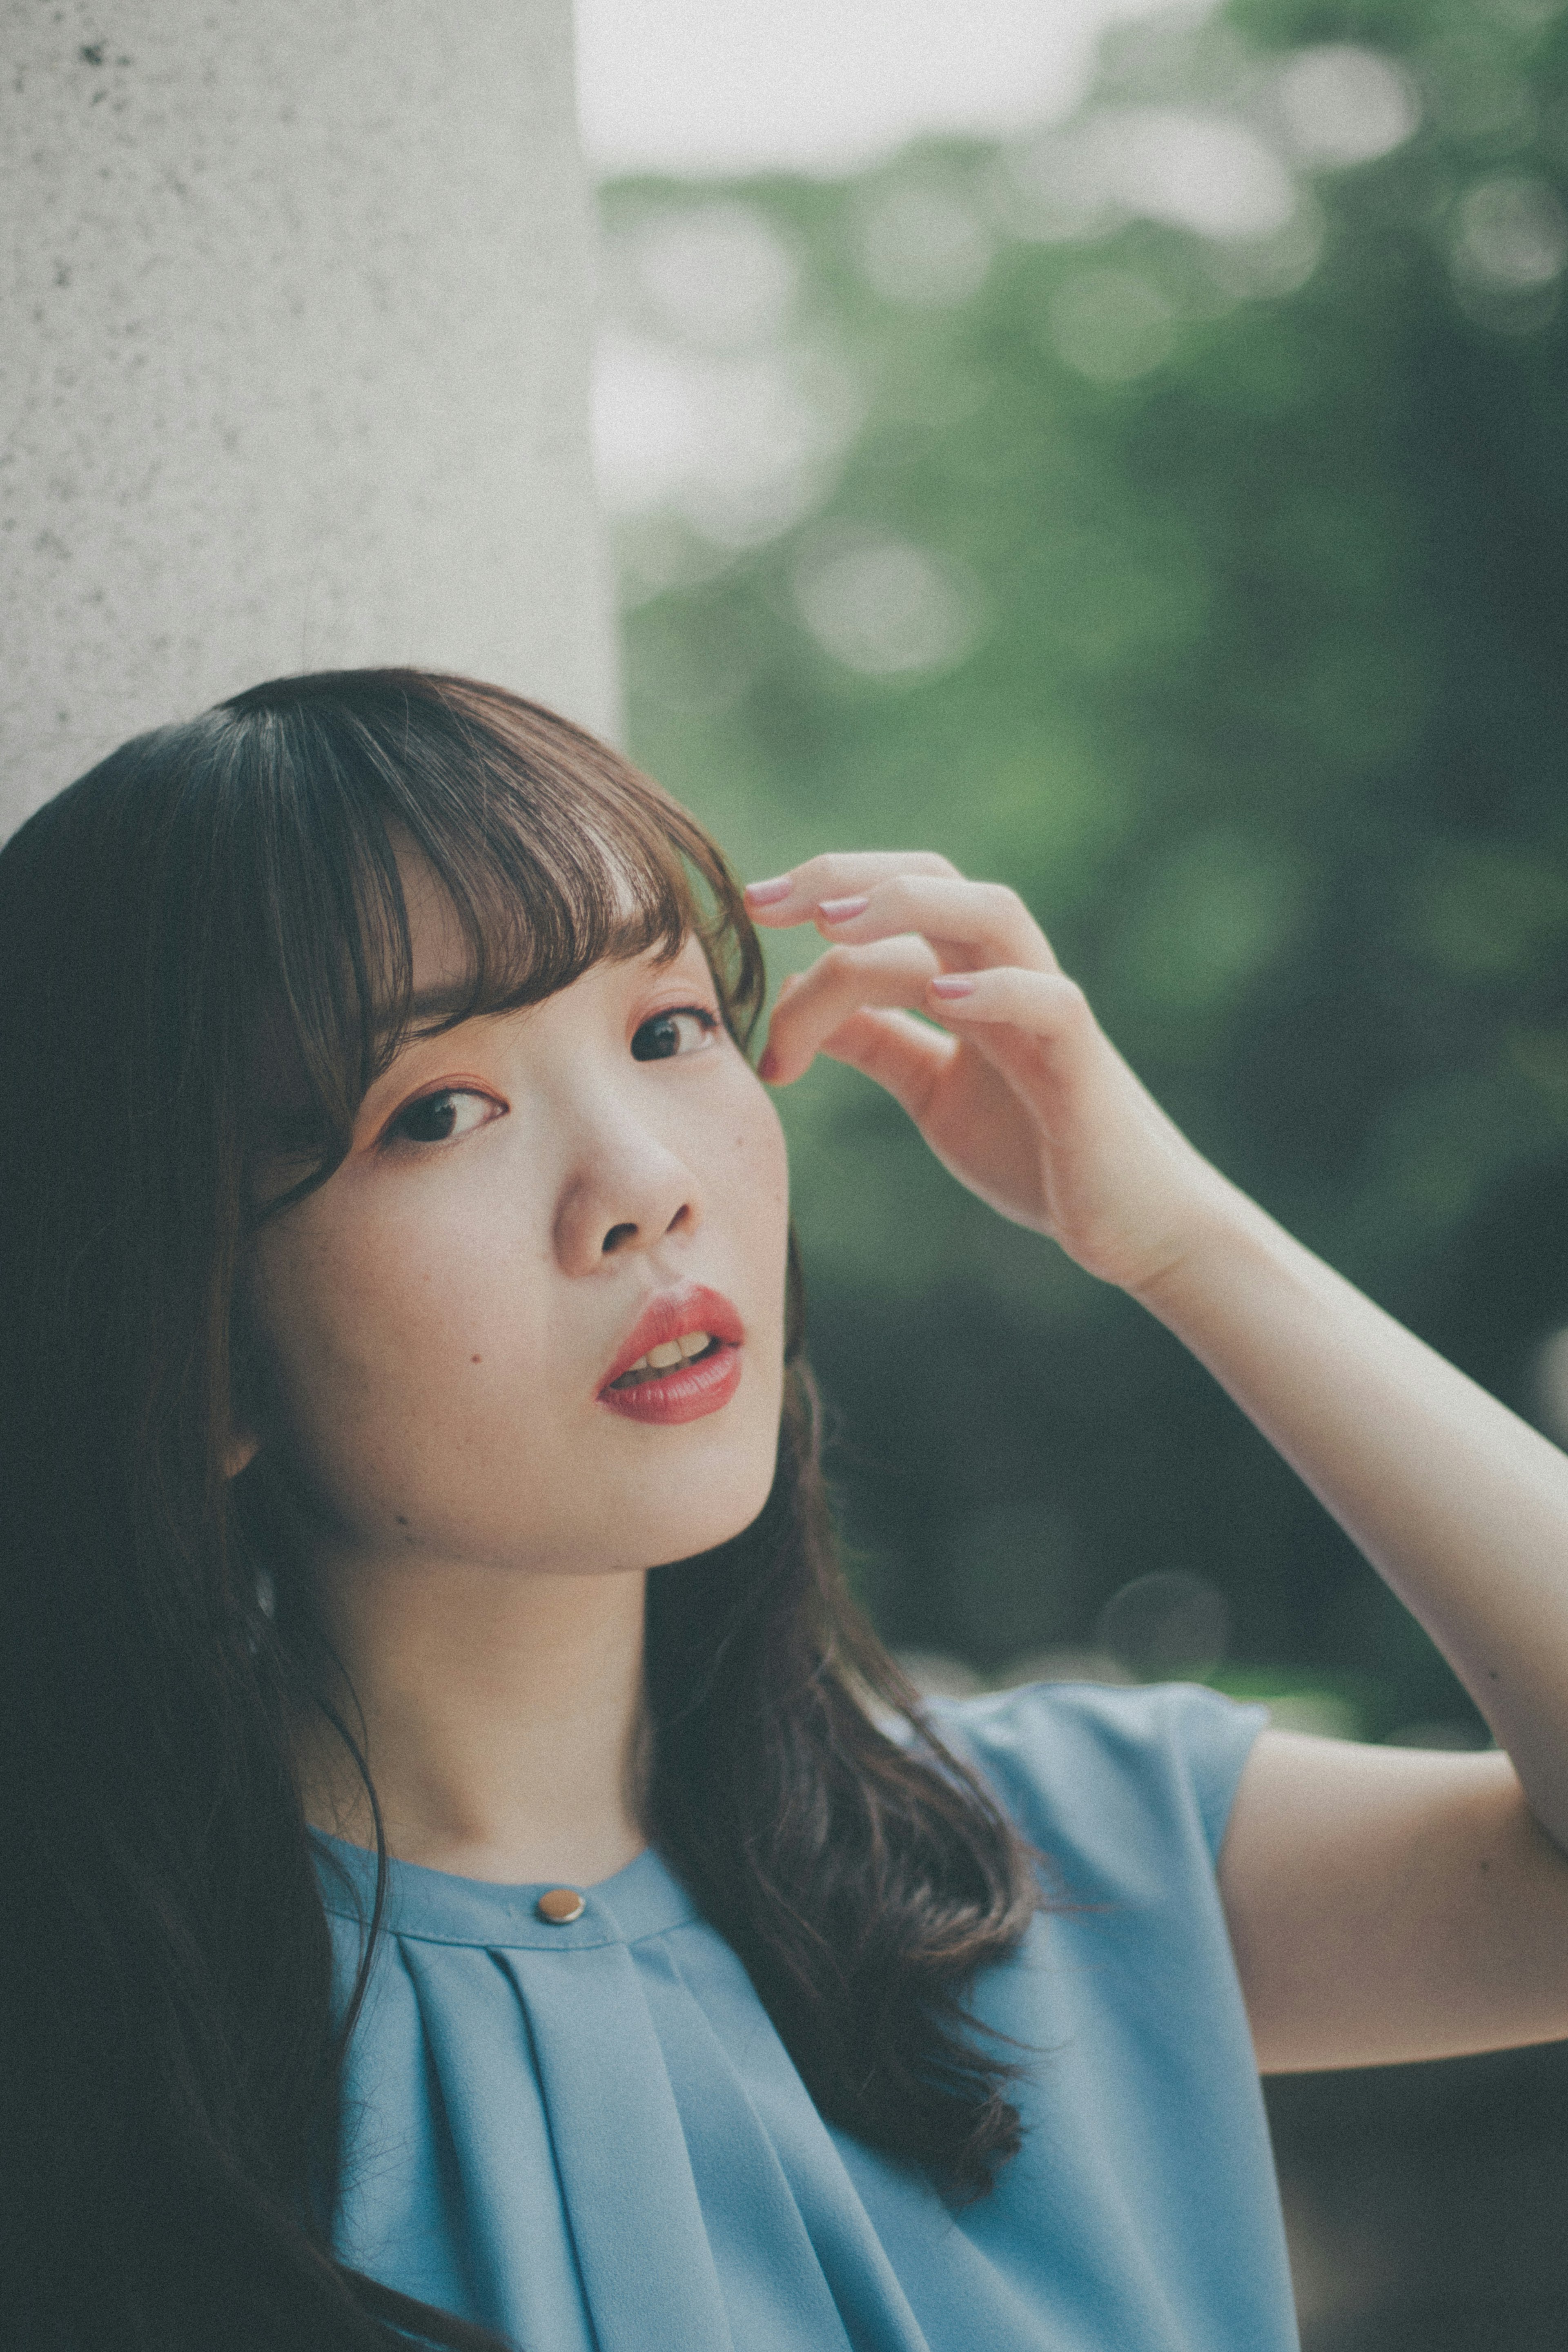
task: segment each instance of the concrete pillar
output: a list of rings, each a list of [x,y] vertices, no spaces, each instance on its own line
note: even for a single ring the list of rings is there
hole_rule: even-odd
[[[409,659],[486,675],[612,730],[615,707],[611,601],[591,489],[586,415],[591,221],[577,142],[568,0],[0,0],[0,834],[120,739],[267,677],[301,669]]]

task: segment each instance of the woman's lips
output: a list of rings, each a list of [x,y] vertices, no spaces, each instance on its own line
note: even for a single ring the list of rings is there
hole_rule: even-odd
[[[599,1391],[600,1402],[622,1417],[665,1426],[684,1423],[720,1410],[733,1395],[740,1379],[744,1328],[736,1307],[719,1293],[694,1285],[652,1301],[626,1339]],[[696,1333],[706,1334],[710,1343],[706,1353],[616,1387],[649,1352]]]
[[[738,1344],[716,1340],[709,1352],[662,1375],[626,1388],[608,1387],[601,1391],[601,1402],[622,1416],[649,1423],[672,1425],[694,1420],[722,1409],[735,1392],[740,1380],[742,1350]]]

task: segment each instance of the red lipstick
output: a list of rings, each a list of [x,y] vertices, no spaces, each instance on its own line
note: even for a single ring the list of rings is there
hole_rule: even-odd
[[[600,1387],[599,1401],[622,1416],[654,1425],[675,1425],[718,1411],[733,1397],[741,1375],[744,1327],[736,1307],[718,1292],[692,1285],[653,1300],[630,1333]],[[632,1370],[651,1352],[695,1334],[706,1334],[708,1344],[701,1354],[664,1368],[650,1367],[639,1373]]]

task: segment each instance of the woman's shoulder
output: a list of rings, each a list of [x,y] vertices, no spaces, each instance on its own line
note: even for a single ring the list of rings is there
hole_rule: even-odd
[[[1181,1849],[1211,1866],[1218,1855],[1240,1773],[1268,1711],[1190,1683],[1123,1687],[1084,1683],[1039,1683],[973,1698],[931,1700],[925,1710],[937,1737],[981,1773],[1030,1843],[1061,1859],[1074,1853],[1113,1879],[1131,1853],[1146,1853],[1152,1843]]]

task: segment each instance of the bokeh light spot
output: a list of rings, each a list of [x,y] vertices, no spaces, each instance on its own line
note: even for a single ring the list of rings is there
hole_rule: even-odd
[[[837,662],[863,675],[886,677],[952,668],[969,652],[977,632],[978,586],[956,566],[904,541],[871,532],[823,532],[804,549],[795,570],[795,594],[801,615],[812,636]]]
[[[905,184],[879,190],[867,203],[859,224],[858,248],[863,274],[873,289],[887,302],[936,307],[965,301],[979,290],[988,272],[994,249],[991,236],[972,207],[954,193],[937,186]]]
[[[1451,257],[1457,276],[1504,294],[1530,294],[1554,284],[1568,263],[1568,218],[1555,192],[1542,180],[1503,173],[1475,184],[1465,193],[1457,208]]]
[[[661,326],[677,335],[715,349],[744,348],[779,336],[789,324],[800,287],[800,265],[774,227],[755,207],[733,202],[713,202],[695,207],[659,212],[635,227],[627,239],[639,288]]]
[[[1305,164],[1333,168],[1365,163],[1394,151],[1412,136],[1420,121],[1420,102],[1409,79],[1393,60],[1357,45],[1334,44],[1300,51],[1281,70],[1275,87],[1276,102],[1294,155]]]
[[[1169,357],[1175,346],[1176,320],[1172,305],[1155,285],[1131,270],[1108,268],[1082,271],[1066,279],[1053,293],[1048,310],[1052,340],[1062,359],[1079,373],[1101,384],[1124,383],[1147,374]]]
[[[1204,1579],[1185,1571],[1166,1570],[1146,1574],[1123,1586],[1103,1606],[1095,1623],[1094,1643],[1141,1680],[1205,1679],[1223,1662],[1229,1642],[1229,1610],[1222,1594]]]

